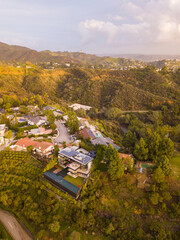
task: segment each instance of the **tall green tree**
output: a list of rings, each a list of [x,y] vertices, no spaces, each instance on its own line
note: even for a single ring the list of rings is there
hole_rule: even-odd
[[[139,142],[139,144],[138,142],[135,146],[134,154],[138,160],[139,159],[141,161],[146,161],[148,158],[148,153],[149,151],[146,143],[142,137]]]
[[[169,175],[171,171],[170,168],[170,163],[169,159],[166,155],[162,155],[162,156],[158,158],[157,165],[157,166],[161,168],[165,175]]]
[[[122,142],[123,146],[130,152],[133,153],[135,145],[137,141],[136,133],[133,133],[129,130],[124,136]]]
[[[110,145],[108,151],[109,149],[108,158],[109,158],[108,161],[109,163],[108,172],[112,180],[117,180],[121,178],[123,176],[124,172],[124,164],[122,158],[121,160],[118,152],[118,151]]]
[[[70,133],[73,134],[79,130],[79,122],[77,116],[75,112],[72,111],[68,113],[68,118],[66,122],[66,124],[70,129]]]

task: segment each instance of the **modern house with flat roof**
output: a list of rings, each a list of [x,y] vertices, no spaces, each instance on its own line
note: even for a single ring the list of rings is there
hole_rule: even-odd
[[[66,169],[67,170],[67,174],[75,178],[79,176],[84,178],[88,178],[92,164],[93,158],[90,153],[83,149],[77,149],[79,148],[74,146],[72,147],[66,147],[66,148],[59,151],[58,161],[60,166]]]
[[[64,192],[66,192],[70,195],[75,198],[78,198],[79,194],[80,194],[81,186],[76,186],[68,181],[64,179],[63,175],[61,170],[55,167],[53,167],[53,168],[47,171],[43,174],[44,178],[45,179],[50,182],[50,183]]]
[[[68,107],[73,108],[74,112],[75,111],[79,109],[83,109],[86,110],[86,111],[91,109],[93,107],[89,106],[80,104],[76,103],[71,105]]]
[[[91,143],[94,145],[99,145],[97,144],[108,146],[110,144],[114,147],[112,148],[116,148],[118,151],[120,148],[118,145],[114,144],[113,140],[111,138],[107,137],[106,138],[102,136],[94,139],[91,139]]]

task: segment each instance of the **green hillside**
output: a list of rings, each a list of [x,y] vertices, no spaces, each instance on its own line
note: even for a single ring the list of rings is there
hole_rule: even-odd
[[[48,62],[56,63],[62,65],[69,63],[72,65],[81,65],[79,66],[85,65],[85,66],[102,68],[103,67],[110,68],[119,69],[123,67],[132,67],[145,66],[145,64],[139,61],[135,61],[128,59],[123,58],[101,57],[95,56],[97,55],[88,54],[81,52],[61,52],[41,51],[39,52],[25,47],[10,45],[3,43],[0,42],[0,61],[10,62],[15,61],[20,63],[24,63],[27,61],[29,61],[33,63],[50,63]]]
[[[180,102],[180,90],[179,86],[180,72],[164,74],[165,73],[157,72],[151,68],[140,69],[125,71],[78,68],[59,69],[49,70],[41,68],[29,63],[29,65],[22,65],[15,67],[11,65],[3,64],[0,65],[0,95],[10,95],[21,99],[25,97],[30,97],[38,94],[49,99],[54,102],[59,102],[61,99],[67,103],[79,102],[77,103],[87,104],[100,109],[104,107],[118,107],[123,110],[127,110],[150,109],[166,102],[172,103],[176,102]]]

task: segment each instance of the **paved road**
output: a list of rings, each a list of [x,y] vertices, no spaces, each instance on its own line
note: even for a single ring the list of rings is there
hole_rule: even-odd
[[[2,209],[0,209],[0,220],[8,232],[14,240],[32,240],[33,238],[29,236],[29,235],[25,230],[18,222],[15,217],[8,212]]]
[[[67,143],[68,145],[71,141],[72,142],[71,136],[68,131],[68,130],[63,123],[59,121],[55,121],[55,123],[57,127],[58,135],[53,141],[54,143],[58,143],[58,144],[63,142],[63,141]]]

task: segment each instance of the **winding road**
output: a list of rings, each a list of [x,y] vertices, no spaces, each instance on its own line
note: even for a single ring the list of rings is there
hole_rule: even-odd
[[[6,229],[7,231],[11,236],[14,240],[33,240],[33,239],[27,232],[19,223],[14,216],[9,213],[9,212],[4,210],[0,208],[0,220]]]
[[[57,125],[58,136],[54,139],[53,140],[54,143],[58,143],[59,144],[63,142],[66,142],[68,144],[72,141],[71,136],[68,131],[69,130],[65,127],[64,123],[63,123],[60,121],[55,121],[56,127]]]

